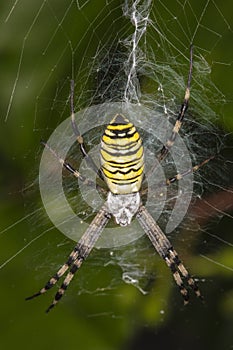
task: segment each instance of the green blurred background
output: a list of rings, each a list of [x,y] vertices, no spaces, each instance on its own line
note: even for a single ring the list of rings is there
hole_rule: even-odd
[[[95,78],[86,78],[93,68],[93,58],[99,45],[114,42],[130,34],[132,28],[128,20],[122,16],[122,1],[92,1],[18,0],[20,1],[2,1],[0,7],[1,96],[0,100],[1,124],[1,200],[0,267],[1,285],[0,292],[1,314],[0,343],[2,349],[41,349],[58,348],[97,350],[170,348],[179,349],[233,349],[232,323],[233,305],[232,276],[233,267],[232,248],[232,197],[230,192],[224,190],[230,184],[222,183],[221,211],[228,213],[212,223],[209,217],[205,222],[205,231],[201,232],[191,241],[187,240],[187,233],[183,230],[174,238],[174,244],[193,273],[201,278],[200,285],[206,299],[204,306],[194,299],[187,308],[183,308],[181,299],[168,270],[157,256],[145,237],[137,242],[114,253],[113,261],[108,250],[94,251],[73,282],[59,306],[47,316],[44,311],[52,299],[54,292],[30,302],[24,302],[25,297],[37,291],[65,259],[73,246],[48,220],[41,204],[38,189],[38,169],[42,150],[39,143],[41,138],[47,139],[56,126],[69,115],[69,82],[72,72],[72,58],[74,62],[77,102],[79,108],[89,105],[95,90]],[[233,10],[231,1],[191,1],[182,5],[176,1],[153,2],[151,15],[152,23],[162,30],[162,35],[169,40],[168,47],[182,60],[180,52],[189,46],[193,33],[197,29],[194,43],[200,56],[204,56],[211,66],[211,78],[218,89],[221,103],[211,106],[219,116],[215,124],[226,134],[230,134],[233,128],[232,115],[232,78],[233,74],[232,63],[233,51],[232,14]],[[137,287],[122,281],[122,261],[126,264],[134,264],[141,273],[146,269],[144,285],[149,294],[143,295]],[[231,157],[232,139],[227,136],[223,159]],[[157,39],[147,36],[148,43],[155,43]],[[141,82],[150,90],[146,79]],[[189,56],[187,48],[183,55]],[[182,62],[187,66],[187,59]],[[71,47],[75,49],[72,55]]]

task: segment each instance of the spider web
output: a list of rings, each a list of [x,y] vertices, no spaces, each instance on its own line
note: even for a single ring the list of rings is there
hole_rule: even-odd
[[[195,274],[204,276],[200,287],[220,273],[227,277],[232,270],[232,243],[229,232],[223,232],[223,225],[232,225],[232,186],[229,180],[229,174],[232,169],[230,153],[232,123],[230,119],[230,87],[221,76],[229,77],[232,72],[232,49],[226,43],[232,36],[232,30],[225,5],[214,1],[173,1],[118,1],[114,0],[104,1],[68,1],[36,0],[30,5],[24,0],[18,0],[3,6],[1,17],[1,45],[11,59],[2,66],[3,105],[2,110],[2,144],[4,169],[9,165],[10,175],[4,178],[6,185],[3,192],[7,205],[4,211],[1,235],[1,274],[9,274],[13,267],[28,272],[31,268],[36,270],[36,288],[58,268],[72,248],[73,243],[59,232],[49,220],[40,198],[38,174],[42,150],[39,144],[41,137],[46,141],[53,132],[70,114],[70,78],[75,80],[75,111],[87,110],[95,105],[122,103],[137,104],[157,113],[173,125],[184,96],[190,57],[190,44],[194,43],[194,62],[190,106],[181,134],[194,165],[215,154],[217,158],[211,162],[194,177],[193,197],[198,200],[189,208],[188,217],[169,236],[180,254],[187,257],[187,263]],[[162,291],[169,275],[165,270],[144,236],[130,245],[116,249],[96,250],[77,279],[75,293],[80,295],[93,294],[101,298],[118,290],[121,280],[136,287],[143,295],[155,290]],[[98,208],[92,193],[86,192],[92,204],[78,192],[77,183],[69,174],[63,173],[67,199],[75,213],[88,223]],[[155,215],[159,206],[164,205],[163,213],[158,220],[161,227],[165,229],[175,202],[180,195],[176,184],[164,201],[150,205],[150,212]],[[74,144],[67,155],[76,167],[89,174],[86,164],[82,162],[78,146]],[[103,128],[97,127],[85,133],[86,142],[90,150],[98,145]],[[148,130],[143,132],[146,146],[153,156],[162,147]],[[172,158],[168,157],[165,163],[164,177],[173,176],[177,171]],[[161,294],[155,311],[162,317],[165,297]],[[105,272],[105,277],[96,283],[95,276]],[[175,145],[174,149],[182,159],[185,155]],[[104,315],[115,316],[115,311],[108,309]],[[68,225],[69,219],[62,216],[63,224]],[[89,316],[99,317],[102,312],[94,314]],[[24,286],[25,294],[31,291]],[[51,182],[51,192],[55,185]]]

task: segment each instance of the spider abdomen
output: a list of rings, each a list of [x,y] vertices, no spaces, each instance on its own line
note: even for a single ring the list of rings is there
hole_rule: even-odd
[[[110,191],[115,194],[127,194],[137,192],[140,190],[143,177],[144,163],[144,152],[141,138],[134,125],[121,114],[117,114],[106,128],[101,140],[101,149],[100,153],[101,157],[101,165],[103,174]]]

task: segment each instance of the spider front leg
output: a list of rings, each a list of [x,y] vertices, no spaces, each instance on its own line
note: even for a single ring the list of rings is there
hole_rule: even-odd
[[[175,141],[176,137],[179,132],[186,112],[188,108],[188,105],[190,97],[190,91],[192,74],[193,60],[193,47],[191,44],[190,51],[190,62],[188,78],[185,93],[184,99],[182,104],[174,126],[170,137],[162,148],[157,158],[160,163],[166,156],[173,145]]]
[[[106,195],[107,193],[107,191],[96,183],[89,179],[83,175],[77,170],[75,169],[55,152],[46,142],[42,141],[41,140],[41,144],[42,144],[52,153],[55,158],[57,158],[61,165],[71,173],[77,178],[79,179],[86,185],[93,188],[96,188],[100,194],[102,194]]]
[[[170,269],[173,275],[175,281],[178,286],[184,301],[185,306],[189,301],[189,293],[184,283],[185,281],[189,287],[190,286],[195,293],[197,297],[203,299],[203,298],[196,282],[190,275],[179,258],[178,255],[167,238],[163,232],[143,205],[141,205],[138,212],[136,216],[140,224],[158,253],[165,261],[167,265]]]
[[[86,160],[89,165],[99,177],[103,180],[103,176],[102,171],[98,168],[93,160],[88,154],[85,146],[83,137],[80,132],[76,122],[75,120],[74,103],[74,80],[71,80],[71,96],[70,100],[71,106],[71,123],[73,131],[75,135],[80,148],[80,150],[83,156]]]

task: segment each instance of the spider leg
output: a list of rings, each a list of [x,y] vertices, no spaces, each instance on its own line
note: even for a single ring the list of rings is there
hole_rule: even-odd
[[[173,145],[177,134],[178,134],[180,129],[186,112],[188,108],[188,106],[190,95],[190,90],[192,74],[193,60],[193,47],[191,44],[190,51],[190,62],[188,78],[184,99],[179,112],[176,122],[174,126],[170,137],[162,148],[158,156],[159,163],[160,162],[166,157],[166,156]]]
[[[53,302],[47,310],[47,312],[56,305],[59,300],[60,300],[72,279],[75,273],[81,265],[84,260],[86,259],[93,248],[103,229],[105,227],[111,216],[108,211],[105,203],[99,211],[71,253],[66,263],[62,265],[58,271],[47,283],[39,292],[25,299],[28,300],[33,299],[33,298],[45,293],[48,290],[54,286],[59,279],[63,276],[66,271],[70,268],[70,270],[67,275],[61,286],[56,294]]]
[[[173,277],[176,283],[179,288],[181,294],[184,300],[184,305],[188,304],[189,300],[189,293],[187,289],[186,289],[182,280],[181,276],[178,271],[175,263],[172,258],[171,258],[169,253],[163,258],[170,269],[173,275]]]
[[[74,276],[76,272],[81,266],[83,261],[84,261],[84,257],[79,257],[81,258],[76,259],[73,264],[69,272],[66,277],[61,286],[55,295],[53,302],[51,304],[46,311],[47,314],[58,302],[61,299],[65,292],[67,288]]]
[[[198,171],[200,167],[204,166],[206,164],[211,160],[215,158],[215,156],[212,156],[207,159],[206,159],[199,164],[192,167],[192,168],[185,171],[181,173],[179,173],[172,177],[165,180],[165,182],[162,182],[158,184],[158,188],[169,186],[175,182],[182,180],[184,177],[191,173]],[[149,187],[145,188],[140,191],[140,195],[142,196],[148,193],[148,188]]]
[[[214,156],[212,156],[207,159],[206,159],[199,164],[192,167],[192,168],[185,171],[181,173],[176,174],[175,176],[170,178],[166,180],[166,185],[168,186],[175,182],[180,180],[187,175],[194,172],[198,171],[200,167],[204,166],[206,164],[211,160],[214,159]]]
[[[162,148],[157,157],[159,163],[166,157],[169,151],[173,145],[175,141],[177,135],[182,125],[185,114],[188,108],[188,105],[190,97],[190,91],[192,74],[193,60],[193,47],[191,44],[190,51],[190,61],[188,77],[185,93],[184,99],[179,112],[174,126],[170,137],[166,142],[166,143]],[[155,170],[157,166],[157,163],[155,163],[148,172],[147,177],[151,176],[152,174]]]
[[[101,170],[99,169],[98,168],[93,160],[88,154],[85,146],[83,137],[80,132],[76,122],[75,120],[74,103],[74,80],[71,80],[71,96],[70,100],[71,106],[71,123],[73,131],[76,137],[76,139],[79,145],[80,150],[90,167],[94,170],[97,175],[103,180],[103,175]]]
[[[138,212],[136,216],[140,224],[158,253],[165,261],[172,273],[175,281],[179,288],[184,301],[185,306],[189,301],[189,294],[187,289],[184,284],[184,281],[192,288],[196,295],[198,297],[202,299],[202,296],[197,284],[194,280],[190,275],[179,258],[178,255],[167,238],[163,232],[143,205],[141,205]]]
[[[68,269],[74,262],[76,260],[79,253],[79,245],[78,243],[70,254],[67,261],[61,267],[54,275],[55,276],[51,277],[44,287],[38,292],[26,298],[26,300],[30,300],[40,295],[45,293],[47,290],[51,289],[64,274]]]
[[[77,178],[79,179],[86,185],[97,189],[99,193],[106,195],[107,193],[107,191],[103,188],[94,182],[83,175],[77,170],[75,169],[55,152],[46,142],[42,141],[41,140],[41,144],[42,144],[52,153],[55,158],[57,158],[61,165],[65,168]]]
[[[197,284],[193,278],[190,275],[179,258],[177,253],[172,247],[169,251],[169,252],[171,259],[177,267],[179,270],[182,276],[186,279],[188,284],[193,290],[197,297],[203,299],[203,296],[202,296]]]

